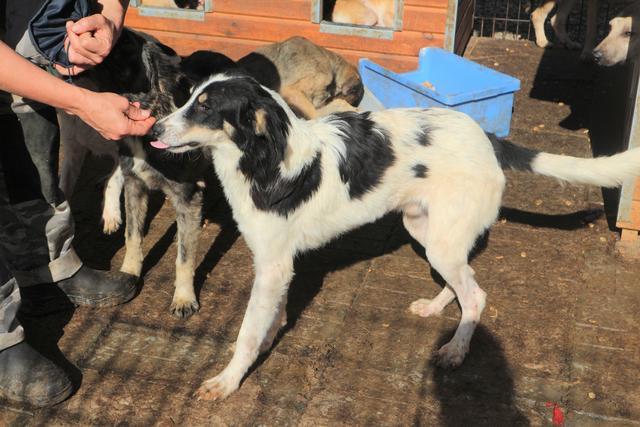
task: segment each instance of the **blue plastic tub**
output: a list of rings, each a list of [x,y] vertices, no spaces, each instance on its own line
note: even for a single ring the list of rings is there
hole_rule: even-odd
[[[485,131],[505,138],[509,133],[514,93],[521,88],[519,80],[438,48],[422,48],[419,54],[419,65],[417,70],[404,73],[394,73],[367,59],[360,59],[359,70],[364,84],[379,101],[387,108],[410,107],[439,107],[448,108],[463,112],[475,119]]]

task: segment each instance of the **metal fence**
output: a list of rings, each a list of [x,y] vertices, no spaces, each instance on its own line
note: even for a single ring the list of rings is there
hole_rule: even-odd
[[[492,37],[496,38],[533,40],[535,36],[534,30],[530,20],[530,13],[544,0],[476,0],[474,23],[474,35],[482,37]],[[567,30],[570,37],[574,40],[580,41],[584,39],[584,35],[586,28],[586,20],[587,8],[589,0],[577,0],[573,10],[568,19]],[[608,21],[624,6],[625,0],[613,0],[611,1],[600,1],[598,19],[598,30],[601,37],[608,31]],[[549,30],[547,34],[553,34]]]

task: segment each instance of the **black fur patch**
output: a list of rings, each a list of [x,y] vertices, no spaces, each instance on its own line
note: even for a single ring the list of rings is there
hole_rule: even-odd
[[[352,199],[360,198],[367,192],[372,190],[380,181],[386,170],[393,164],[395,157],[388,134],[384,129],[380,128],[369,118],[370,114],[367,112],[360,114],[352,112],[345,112],[332,115],[330,120],[343,131],[343,138],[346,148],[346,157],[339,163],[339,170],[342,181],[349,186],[349,194]]]
[[[539,151],[533,150],[518,146],[506,140],[499,138],[492,134],[487,134],[488,137],[493,147],[497,159],[502,169],[506,169],[510,168],[516,170],[532,172],[532,162],[539,153]]]
[[[261,185],[255,180],[251,189],[251,196],[254,203],[258,209],[275,212],[285,217],[310,198],[320,185],[322,175],[321,162],[321,155],[319,152],[312,162],[304,167],[298,176],[291,178],[284,178],[280,176],[276,179],[265,182],[265,186]]]
[[[414,172],[414,176],[417,178],[425,178],[427,177],[428,169],[424,164],[417,164],[412,167],[412,169]]]
[[[423,126],[421,130],[418,132],[417,137],[417,141],[420,145],[424,146],[428,146],[431,145],[431,128],[427,126]]]

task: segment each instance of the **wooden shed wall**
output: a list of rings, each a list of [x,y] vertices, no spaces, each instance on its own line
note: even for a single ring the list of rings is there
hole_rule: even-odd
[[[428,46],[443,47],[447,12],[448,0],[404,0],[403,30],[394,33],[392,40],[356,36],[321,33],[317,24],[311,22],[311,0],[214,0],[213,12],[205,14],[204,21],[141,16],[134,7],[127,14],[126,25],[149,33],[177,50],[179,54],[186,55],[196,50],[205,49],[217,51],[237,60],[261,45],[279,41],[295,35],[303,36],[342,55],[354,64],[359,58],[366,57],[396,71],[403,71],[415,68],[419,49]]]

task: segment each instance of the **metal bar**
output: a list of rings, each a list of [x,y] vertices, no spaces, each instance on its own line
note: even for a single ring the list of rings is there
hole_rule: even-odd
[[[329,21],[322,21],[320,24],[320,33],[326,33],[344,35],[357,36],[391,40],[393,37],[394,30],[390,28],[386,28],[345,24],[334,23]]]
[[[196,10],[186,9],[153,7],[143,5],[138,7],[139,15],[144,16],[165,18],[178,19],[184,19],[201,21],[205,21],[205,12]]]
[[[395,8],[394,6],[395,15],[393,29],[396,31],[402,31],[403,27],[403,18],[404,4],[404,0],[395,0]]]
[[[315,23],[319,23],[323,20],[322,13],[322,8],[323,10],[322,4],[322,0],[312,0],[311,5],[311,22]]]
[[[516,36],[519,36],[520,20],[522,5],[521,0],[518,0],[518,10],[516,24]]]

